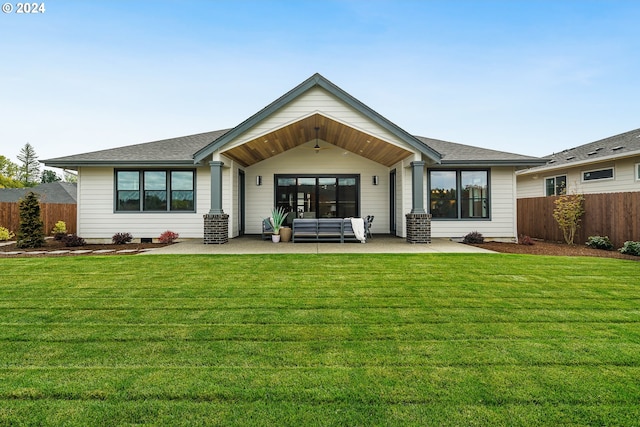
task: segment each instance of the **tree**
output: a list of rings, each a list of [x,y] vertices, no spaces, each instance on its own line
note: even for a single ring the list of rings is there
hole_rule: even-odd
[[[16,157],[23,163],[19,168],[19,179],[25,186],[29,187],[34,186],[38,183],[40,175],[40,163],[37,159],[38,157],[35,150],[28,142],[21,150],[19,155]]]
[[[62,179],[55,171],[51,170],[44,170],[41,176],[41,182],[44,183],[58,182],[62,180]]]
[[[4,156],[0,155],[0,188],[19,188],[25,186],[18,180],[19,171],[19,167],[14,163]]]
[[[560,196],[554,201],[555,207],[553,214],[554,219],[556,220],[563,232],[564,239],[568,245],[573,245],[576,232],[580,225],[581,218],[584,213],[584,196],[581,194],[575,194],[569,195],[565,194]]]
[[[73,173],[66,170],[63,171],[64,177],[64,182],[73,183],[77,183],[78,181],[78,175]]]
[[[45,242],[44,225],[40,215],[39,196],[31,190],[19,203],[19,211],[20,221],[17,236],[17,242],[16,246],[19,248],[37,248],[43,246]]]

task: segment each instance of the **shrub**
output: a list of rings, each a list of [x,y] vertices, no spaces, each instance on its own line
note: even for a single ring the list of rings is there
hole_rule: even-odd
[[[636,256],[640,256],[640,242],[636,241],[626,241],[623,246],[623,247],[618,250],[623,254],[633,255]]]
[[[54,227],[51,232],[53,235],[55,240],[62,240],[67,234],[66,223],[63,221],[57,221]]]
[[[76,235],[77,234],[69,234],[62,238],[62,242],[64,243],[66,247],[77,247],[86,245],[86,244],[85,240],[81,237]]]
[[[172,244],[179,236],[179,234],[168,230],[164,232],[163,232],[158,239],[160,243],[167,244]]]
[[[518,240],[518,244],[525,245],[534,245],[534,241],[533,240],[530,236],[526,235],[522,235]]]
[[[6,228],[2,227],[0,227],[0,241],[6,241],[12,239],[15,235]]]
[[[463,241],[463,243],[467,243],[476,244],[484,243],[484,238],[482,234],[476,231],[473,231],[464,236]]]
[[[133,238],[131,234],[129,233],[116,233],[116,234],[112,236],[112,243],[114,244],[121,245],[126,244],[131,242]]]
[[[44,225],[40,215],[40,211],[39,198],[37,194],[31,191],[19,202],[19,208],[20,222],[17,237],[17,242],[16,246],[19,248],[37,248],[43,246],[45,242]]]
[[[553,217],[557,222],[563,233],[564,238],[567,244],[573,245],[574,243],[575,234],[580,225],[581,217],[584,213],[584,196],[580,194],[566,195],[567,194],[559,196],[554,202],[555,206],[553,213]]]
[[[613,250],[614,247],[608,236],[589,236],[587,241],[586,246],[596,249],[609,250]]]

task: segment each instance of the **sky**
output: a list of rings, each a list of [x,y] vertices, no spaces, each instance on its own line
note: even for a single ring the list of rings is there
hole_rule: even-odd
[[[320,74],[410,134],[539,157],[640,127],[640,1],[506,0],[398,0],[290,1],[45,0],[43,13],[17,14],[18,2],[8,1],[0,14],[0,154],[14,160],[27,141],[35,148],[39,160],[234,127],[315,73]]]

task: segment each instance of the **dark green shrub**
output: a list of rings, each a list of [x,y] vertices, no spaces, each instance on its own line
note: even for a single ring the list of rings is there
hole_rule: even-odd
[[[19,211],[20,221],[16,239],[18,248],[37,248],[43,246],[45,241],[44,225],[40,215],[39,195],[31,191],[19,202]]]
[[[463,241],[463,243],[467,243],[476,244],[484,243],[484,238],[482,234],[476,231],[473,231],[464,236]]]
[[[116,233],[116,234],[112,236],[112,243],[115,244],[121,245],[126,244],[131,242],[133,238],[131,234],[129,233]]]
[[[623,247],[618,250],[623,254],[633,255],[636,256],[640,256],[640,242],[634,241],[626,241],[623,246]]]
[[[66,247],[77,247],[86,245],[86,244],[85,240],[81,237],[76,235],[77,234],[71,234],[66,236],[62,239],[62,240]]]
[[[608,250],[613,250],[614,247],[610,240],[607,236],[590,236],[586,242],[586,246],[597,249]]]

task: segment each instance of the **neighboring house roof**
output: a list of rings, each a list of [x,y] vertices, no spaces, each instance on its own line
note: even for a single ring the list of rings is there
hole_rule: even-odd
[[[518,173],[521,175],[549,171],[571,167],[591,164],[640,155],[640,129],[636,129],[631,131],[565,150],[543,157],[546,161],[545,165],[534,167]]]
[[[40,184],[34,187],[0,189],[0,202],[17,202],[25,196],[28,192],[32,191],[40,195],[40,201],[44,203],[63,204],[77,204],[77,184],[64,182],[53,182]]]

